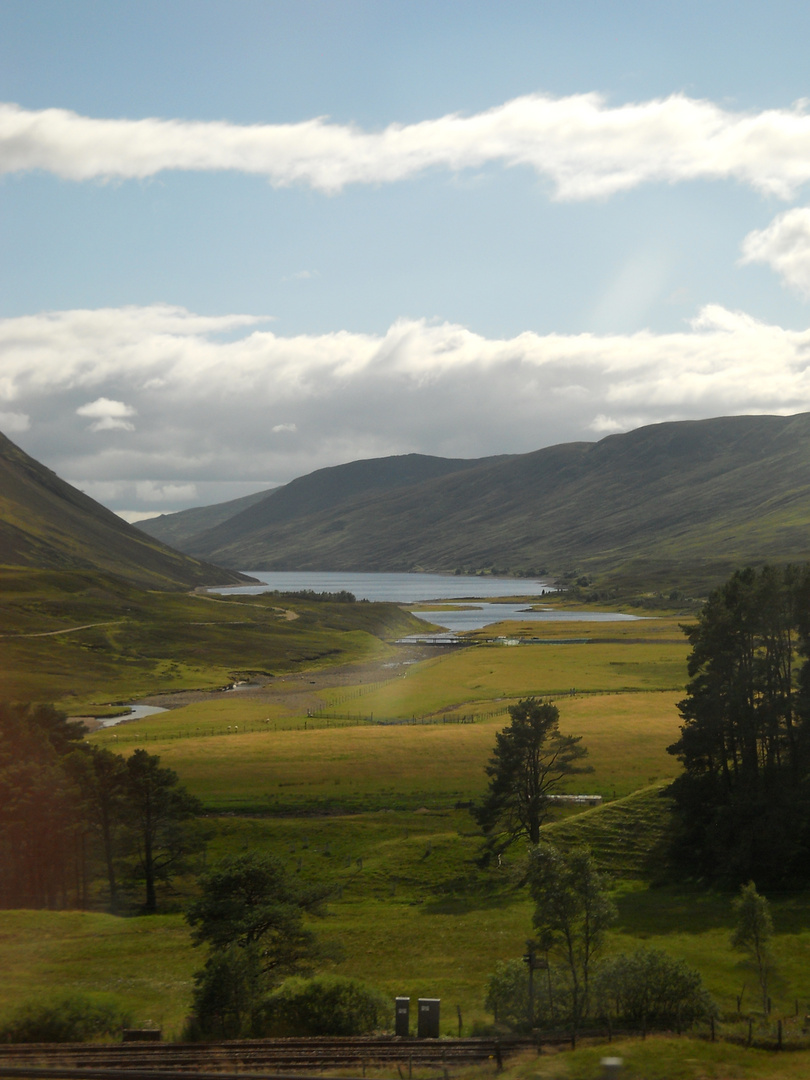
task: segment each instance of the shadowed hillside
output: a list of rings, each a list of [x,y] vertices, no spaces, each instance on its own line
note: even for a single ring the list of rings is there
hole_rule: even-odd
[[[140,587],[169,589],[201,585],[232,584],[242,580],[241,576],[172,550],[126,523],[116,515],[57,477],[0,433],[0,563],[5,565],[60,570],[90,570],[113,574]]]
[[[402,470],[385,476],[402,457],[359,462],[301,477],[237,514],[183,541],[184,550],[231,567],[271,570],[480,570],[606,573],[619,580],[699,587],[714,583],[740,563],[810,558],[810,414],[791,417],[745,416],[654,425],[592,443],[563,444],[527,454],[447,464],[450,468],[411,478]],[[349,483],[346,478],[361,471],[374,475],[374,483]]]
[[[473,460],[440,458],[416,454],[361,460],[316,471],[279,488],[208,507],[196,508],[147,520],[139,527],[159,540],[190,551],[193,546],[227,547],[233,539],[351,504],[358,498],[381,495],[456,472],[478,467],[485,462],[505,460],[501,458]]]

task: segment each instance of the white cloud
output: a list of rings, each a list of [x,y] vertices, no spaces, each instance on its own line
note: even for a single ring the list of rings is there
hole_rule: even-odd
[[[130,524],[136,524],[139,522],[149,520],[159,516],[163,511],[148,511],[138,510],[120,509],[116,511],[117,515]]]
[[[298,123],[242,126],[220,121],[203,122],[168,119],[98,119],[57,108],[31,112],[11,103],[0,105],[0,167],[5,173],[41,169],[78,182],[94,178],[145,178],[166,170],[229,170],[266,176],[275,185],[305,184],[326,192],[337,192],[348,184],[397,182],[435,167],[455,171],[480,168],[488,163],[529,166],[552,182],[561,199],[598,199],[645,183],[733,178],[766,193],[787,199],[810,178],[810,118],[802,101],[790,108],[753,112],[732,112],[709,101],[691,99],[681,95],[612,107],[597,93],[558,97],[530,94],[469,117],[454,114],[407,125],[394,124],[371,133],[321,117]]]
[[[805,297],[810,299],[810,208],[796,208],[777,216],[765,229],[753,231],[746,236],[742,245],[743,256],[741,260],[744,264],[757,262],[767,264],[780,275],[784,283]]]
[[[95,401],[76,408],[76,414],[83,417],[96,418],[96,422],[89,427],[89,431],[96,432],[119,429],[129,431],[135,431],[134,425],[126,418],[135,415],[138,411],[122,402],[101,397]]]
[[[689,327],[677,333],[543,335],[527,332],[508,339],[485,338],[460,325],[400,319],[381,335],[340,332],[284,337],[254,327],[259,318],[244,315],[204,319],[181,308],[153,307],[60,312],[0,320],[0,362],[6,395],[38,419],[25,439],[25,448],[65,477],[83,477],[82,487],[100,499],[136,511],[217,501],[286,481],[320,467],[358,458],[412,452],[464,457],[524,451],[572,439],[588,439],[647,423],[741,413],[791,413],[810,410],[810,331],[786,330],[718,306],[705,307]],[[126,421],[137,409],[139,424],[126,440],[101,443],[74,421],[76,416]],[[223,326],[245,328],[242,337],[221,336]]]
[[[313,279],[320,276],[318,271],[302,270],[282,277],[282,282],[295,281],[304,281]]]
[[[30,419],[27,414],[10,411],[0,411],[0,430],[5,433],[21,433],[30,429]]]
[[[604,414],[600,413],[592,420],[588,426],[590,430],[600,437],[628,430],[626,424]]]

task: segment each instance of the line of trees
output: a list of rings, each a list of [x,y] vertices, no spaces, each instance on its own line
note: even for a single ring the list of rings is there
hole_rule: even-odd
[[[676,806],[675,858],[688,872],[722,884],[739,885],[754,879],[758,885],[784,887],[806,883],[810,877],[810,665],[810,568],[787,566],[740,570],[711,595],[694,625],[685,628],[692,650],[689,658],[687,696],[678,706],[684,721],[679,739],[667,749],[683,763],[683,772],[670,787]]]
[[[0,704],[0,907],[86,907],[96,902],[100,891],[112,911],[139,898],[141,911],[156,912],[160,890],[170,891],[173,878],[186,872],[204,848],[205,833],[198,816],[202,806],[183,788],[173,770],[160,766],[160,758],[139,748],[128,759],[85,742],[86,729],[49,705]]]

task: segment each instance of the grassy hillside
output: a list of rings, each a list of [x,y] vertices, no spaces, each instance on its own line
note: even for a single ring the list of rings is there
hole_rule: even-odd
[[[446,459],[416,454],[409,454],[377,459],[363,460],[319,470],[277,489],[211,507],[197,508],[148,520],[142,526],[150,535],[188,551],[202,546],[216,549],[229,544],[232,539],[296,520],[350,503],[358,498],[385,493],[479,466],[479,460]]]
[[[384,658],[388,650],[382,639],[395,639],[425,625],[393,604],[380,604],[282,601],[271,596],[225,597],[141,590],[114,577],[99,574],[0,567],[0,697],[15,700],[54,701],[76,714],[92,704],[133,699],[160,692],[172,694],[192,688],[218,688],[252,672],[268,678],[284,672],[370,658]]]
[[[116,515],[67,483],[29,456],[4,436],[0,434],[0,565],[67,571],[98,572],[116,576],[141,587],[167,589],[237,583],[239,575],[172,550],[126,523]]]
[[[329,487],[329,469],[298,480],[213,529],[186,540],[186,550],[235,568],[338,570],[549,570],[554,574],[610,575],[614,582],[646,582],[662,588],[706,589],[742,563],[810,558],[810,413],[792,417],[746,416],[654,425],[596,442],[559,445],[529,454],[482,461],[418,482],[391,484],[385,490]]]
[[[172,547],[181,549],[190,537],[213,528],[222,522],[235,517],[244,510],[269,496],[272,491],[262,491],[222,503],[206,507],[198,507],[171,514],[160,515],[139,523],[139,529],[158,540]]]

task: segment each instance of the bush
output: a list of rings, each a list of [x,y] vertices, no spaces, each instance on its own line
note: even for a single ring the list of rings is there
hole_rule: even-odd
[[[208,958],[203,969],[194,975],[193,1013],[186,1023],[183,1034],[184,1041],[192,1041],[208,1038],[231,1039],[242,1037],[260,1037],[265,1033],[262,998],[266,985],[261,968],[260,956],[256,947],[232,946],[228,949],[215,951]]]
[[[488,990],[485,1007],[493,1013],[496,1023],[505,1025],[514,1031],[523,1032],[536,1028],[553,1027],[571,1020],[572,1002],[569,980],[565,971],[557,967],[534,971],[534,1004],[532,1025],[528,1019],[529,1000],[528,971],[526,962],[515,959],[498,963],[488,982]]]
[[[10,1043],[84,1042],[119,1033],[121,1029],[130,1025],[130,1017],[124,1013],[115,998],[97,995],[70,994],[44,1002],[28,1002],[21,1005],[7,1022],[0,1027],[0,1041]]]
[[[321,976],[310,979],[295,977],[289,979],[265,999],[268,1033],[279,1036],[349,1036],[366,1034],[391,1025],[393,1004],[378,992],[356,979],[334,976]]]
[[[716,1013],[716,1006],[703,986],[700,974],[686,966],[683,961],[674,959],[659,950],[640,949],[631,954],[618,956],[603,966],[596,979],[596,992],[603,1012],[621,1022],[658,1028],[687,1027]]]

